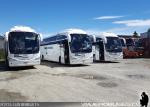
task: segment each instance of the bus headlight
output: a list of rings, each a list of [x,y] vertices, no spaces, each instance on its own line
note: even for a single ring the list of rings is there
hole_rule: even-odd
[[[10,61],[17,61],[17,60],[10,57],[7,59]]]
[[[76,57],[70,56],[71,59],[78,59]]]
[[[40,57],[36,58],[34,59],[36,60],[40,60]]]

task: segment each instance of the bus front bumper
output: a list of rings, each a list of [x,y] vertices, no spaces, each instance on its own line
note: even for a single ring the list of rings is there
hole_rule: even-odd
[[[93,57],[86,59],[81,59],[83,58],[79,59],[71,59],[70,62],[71,65],[80,64],[89,64],[93,63]]]
[[[123,60],[123,53],[116,53],[115,55],[107,53],[105,57],[105,61],[118,61]]]
[[[21,61],[9,60],[9,67],[17,67],[30,66],[39,65],[41,61],[40,60],[36,60],[26,61]]]

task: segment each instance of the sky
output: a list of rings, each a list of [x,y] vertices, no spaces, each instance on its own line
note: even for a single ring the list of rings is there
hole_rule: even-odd
[[[8,31],[14,26],[19,25],[24,26],[28,26],[34,29],[38,32],[43,34],[44,37],[46,37],[69,28],[75,28],[82,29],[88,32],[89,33],[97,34],[101,32],[112,32],[118,34],[123,34],[128,35],[133,34],[134,30],[140,33],[146,32],[149,27],[150,29],[150,0],[0,0],[0,34],[3,34]]]

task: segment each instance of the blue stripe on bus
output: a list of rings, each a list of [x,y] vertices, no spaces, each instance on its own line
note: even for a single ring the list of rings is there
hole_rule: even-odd
[[[43,40],[43,43],[40,44],[40,46],[50,45],[54,44],[58,44],[62,42],[63,41],[67,40],[66,38],[65,40],[57,41],[45,42],[45,44]]]

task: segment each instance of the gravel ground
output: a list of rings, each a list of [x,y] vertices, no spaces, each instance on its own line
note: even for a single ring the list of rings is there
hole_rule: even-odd
[[[74,66],[60,65],[58,63],[48,62],[46,61],[41,63],[41,64],[34,67],[14,68],[10,70],[5,69],[1,63],[0,70],[0,102],[17,101],[22,101],[45,102],[129,102],[127,103],[139,102],[140,94],[144,91],[150,95],[150,59],[145,59],[139,58],[141,59],[125,59],[121,61],[117,62],[99,62],[88,65],[78,65]]]

